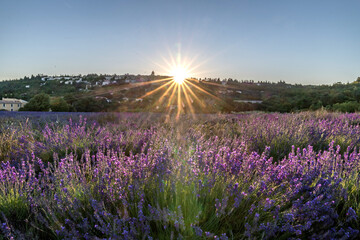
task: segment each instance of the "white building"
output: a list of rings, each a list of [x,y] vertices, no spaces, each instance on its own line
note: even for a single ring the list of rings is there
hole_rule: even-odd
[[[106,80],[102,82],[102,86],[109,85],[110,84],[110,80]]]
[[[3,109],[9,111],[18,111],[20,107],[22,107],[29,102],[20,99],[10,98],[2,98],[2,100],[0,100],[0,109]]]
[[[63,82],[68,85],[69,84],[73,85],[71,84],[73,84],[73,80],[70,80]]]

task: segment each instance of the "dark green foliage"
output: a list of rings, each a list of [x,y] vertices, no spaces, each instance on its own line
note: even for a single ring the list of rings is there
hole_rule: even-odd
[[[42,93],[36,95],[20,110],[27,111],[49,111],[50,107],[50,99],[49,95]]]
[[[325,107],[328,110],[346,112],[354,112],[359,110],[358,103],[360,100],[360,90],[359,81],[354,81],[356,82],[346,84],[338,83],[334,84],[331,86],[328,85],[314,86],[290,85],[285,89],[264,99],[263,106],[265,111],[292,112],[306,110],[317,110]],[[280,90],[280,85],[275,86]]]
[[[81,97],[73,103],[73,105],[77,112],[100,112],[104,110],[105,109],[106,101],[103,100],[105,99],[97,99],[90,97]]]
[[[55,112],[69,112],[70,108],[70,105],[62,98],[55,98],[51,103],[51,110]]]
[[[333,105],[333,110],[343,112],[347,112],[352,113],[359,110],[360,104],[358,102],[354,101],[348,101],[350,102],[337,103]]]

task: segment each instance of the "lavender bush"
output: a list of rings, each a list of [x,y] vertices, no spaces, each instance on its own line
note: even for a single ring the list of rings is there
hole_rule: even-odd
[[[275,239],[355,239],[359,238],[360,190],[359,181],[360,159],[359,147],[360,131],[360,116],[356,114],[317,113],[278,114],[210,115],[184,116],[177,120],[164,115],[128,114],[84,114],[78,115],[32,114],[26,113],[0,115],[0,239]]]

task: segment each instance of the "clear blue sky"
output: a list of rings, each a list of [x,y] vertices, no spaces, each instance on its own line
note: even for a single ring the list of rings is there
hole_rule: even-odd
[[[40,73],[46,74],[131,73],[139,74],[150,73],[153,69],[157,73],[165,72],[156,63],[164,66],[164,59],[179,52],[191,59],[196,58],[194,65],[201,65],[194,71],[197,77],[212,77],[276,81],[283,80],[290,83],[317,84],[354,81],[360,74],[360,1],[303,0],[299,1],[215,0],[192,1],[172,0],[144,0],[108,1],[52,0],[36,1],[0,0],[0,80],[17,78]]]

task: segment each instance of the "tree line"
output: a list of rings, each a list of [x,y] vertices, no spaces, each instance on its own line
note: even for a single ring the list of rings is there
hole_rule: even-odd
[[[109,110],[111,109],[111,104],[103,99],[96,99],[92,97],[85,97],[75,98],[73,95],[69,94],[64,97],[58,97],[50,98],[49,94],[41,93],[31,98],[29,102],[23,107],[18,110],[21,111],[43,111],[64,112],[99,112]]]

